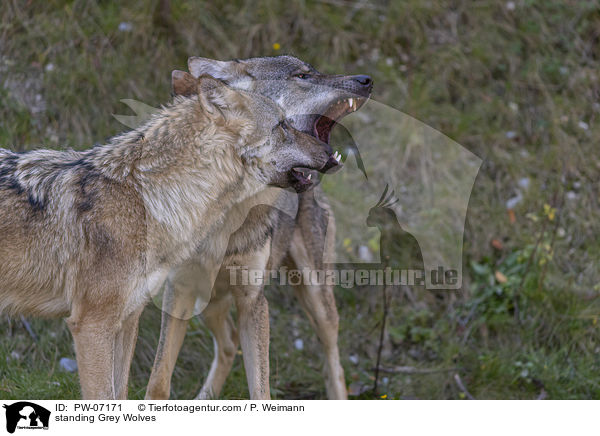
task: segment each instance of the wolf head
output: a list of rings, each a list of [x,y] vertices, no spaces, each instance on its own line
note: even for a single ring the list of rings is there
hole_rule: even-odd
[[[204,75],[198,79],[186,77],[187,84],[195,83],[195,90],[191,87],[181,94],[188,95],[197,94],[203,113],[214,120],[216,124],[225,123],[236,131],[242,132],[236,151],[246,169],[261,183],[284,188],[292,187],[299,191],[306,189],[314,182],[308,170],[327,171],[340,165],[338,154],[333,153],[331,147],[312,136],[293,128],[287,120],[283,111],[274,101],[262,95],[242,90],[237,90],[210,76]]]
[[[332,126],[344,116],[357,110],[371,94],[373,83],[368,75],[328,75],[318,72],[315,68],[295,57],[287,56],[252,58],[243,60],[221,61],[198,57],[191,57],[188,61],[189,72],[196,78],[205,73],[215,77],[234,87],[259,93],[273,100],[282,108],[294,127],[306,133],[312,134],[328,144]]]

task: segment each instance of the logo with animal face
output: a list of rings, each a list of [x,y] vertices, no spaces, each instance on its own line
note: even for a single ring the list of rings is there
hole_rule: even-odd
[[[6,429],[8,433],[14,433],[16,429],[48,429],[50,416],[50,411],[34,403],[22,401],[8,405],[4,405],[6,417]]]

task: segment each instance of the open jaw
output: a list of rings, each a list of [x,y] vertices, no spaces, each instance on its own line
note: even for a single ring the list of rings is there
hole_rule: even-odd
[[[326,108],[322,114],[315,116],[312,126],[312,135],[327,144],[329,144],[332,128],[345,116],[356,111],[366,102],[368,98],[360,97],[352,97],[339,100]],[[304,190],[312,185],[317,177],[317,171],[305,168],[295,167],[291,171],[296,189]],[[341,154],[335,151],[330,157],[324,168],[318,171],[331,174],[342,168]]]
[[[341,168],[341,154],[336,151],[329,157],[329,159],[323,168],[317,171],[303,167],[295,167],[291,169],[291,174],[295,180],[294,183],[297,187],[309,187],[315,180],[318,176],[316,176],[316,172],[334,172]]]
[[[352,97],[339,100],[327,108],[322,115],[318,116],[315,121],[313,127],[314,136],[326,143],[329,144],[331,132],[337,123],[345,116],[356,111],[366,102],[367,98],[361,97]]]

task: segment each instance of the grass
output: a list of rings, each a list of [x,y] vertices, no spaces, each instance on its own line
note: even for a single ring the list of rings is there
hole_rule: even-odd
[[[157,106],[168,100],[170,70],[185,69],[188,54],[219,58],[259,56],[290,52],[312,63],[322,71],[368,73],[375,79],[374,97],[439,130],[484,159],[470,200],[464,243],[464,289],[440,300],[424,294],[412,302],[399,292],[393,296],[384,365],[435,369],[440,371],[423,374],[387,374],[379,393],[391,398],[464,398],[453,377],[456,372],[475,398],[536,398],[544,391],[548,398],[600,398],[600,251],[599,190],[600,156],[597,151],[600,105],[600,6],[596,1],[519,0],[512,11],[505,2],[481,1],[328,2],[311,0],[296,2],[234,0],[223,7],[207,2],[172,1],[172,16],[153,15],[156,1],[144,0],[118,6],[110,2],[59,1],[35,2],[7,0],[0,13],[0,143],[18,151],[40,146],[83,149],[123,130],[111,113],[128,113],[119,99],[132,98]],[[0,398],[78,398],[77,376],[60,371],[59,358],[74,356],[70,335],[62,321],[29,320],[40,339],[34,342],[17,319],[0,318]],[[325,398],[318,341],[289,289],[268,289],[271,312],[271,385],[274,398]],[[339,288],[337,295],[341,321],[340,345],[348,386],[370,386],[381,310],[379,290]],[[212,358],[212,339],[200,321],[193,320],[173,380],[174,398],[191,398],[197,393]],[[132,398],[143,398],[158,336],[160,313],[152,304],[144,312],[129,390]],[[246,398],[248,394],[241,357],[236,359],[222,398]],[[524,197],[509,217],[505,204],[519,189]],[[292,342],[302,337],[305,349],[297,351]],[[528,189],[518,187],[522,178],[530,180]],[[130,31],[119,31],[122,22],[131,23]],[[556,209],[551,220],[548,207]],[[507,278],[499,281],[497,270]],[[341,199],[353,193],[340,192]]]

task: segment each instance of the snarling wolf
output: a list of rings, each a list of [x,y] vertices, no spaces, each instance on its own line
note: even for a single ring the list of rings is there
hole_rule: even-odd
[[[82,392],[84,399],[126,399],[128,373],[136,339],[139,316],[149,296],[163,283],[168,272],[194,254],[203,257],[205,263],[222,259],[228,240],[220,231],[226,216],[234,209],[268,186],[289,187],[297,168],[325,170],[335,164],[331,149],[320,141],[293,128],[285,119],[285,114],[273,101],[258,94],[235,90],[208,75],[196,80],[196,96],[180,97],[156,114],[142,127],[116,137],[107,143],[82,152],[41,150],[18,154],[0,148],[0,312],[48,317],[68,316],[67,322],[74,339]]]
[[[215,354],[209,374],[197,398],[203,399],[217,397],[232,366],[238,346],[241,342],[251,399],[269,399],[269,329],[268,306],[261,286],[230,286],[228,265],[242,265],[252,269],[275,269],[284,262],[297,270],[322,268],[323,258],[334,261],[335,224],[332,212],[318,184],[306,185],[306,177],[318,178],[309,172],[292,172],[290,182],[301,194],[292,199],[282,193],[274,197],[259,195],[252,200],[257,206],[252,209],[241,228],[231,235],[223,266],[217,277],[210,302],[203,313],[203,317],[214,338]],[[174,94],[188,95],[195,93],[194,78],[202,74],[210,74],[237,88],[259,93],[279,103],[294,127],[328,144],[332,128],[342,117],[359,109],[370,95],[372,88],[372,79],[365,75],[344,76],[322,74],[308,64],[292,56],[277,56],[242,60],[222,61],[193,57],[188,60],[189,73],[174,71],[172,77]],[[169,275],[165,291],[160,339],[146,397],[160,399],[169,398],[171,378],[196,296],[207,280],[202,258],[196,256]],[[295,292],[316,331],[325,355],[325,373],[327,396],[331,399],[346,399],[347,394],[343,369],[340,362],[338,347],[338,317],[332,286],[328,285],[295,286]],[[229,313],[232,303],[236,303],[238,319],[237,329]],[[281,210],[294,210],[295,220]]]

